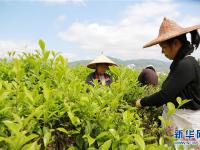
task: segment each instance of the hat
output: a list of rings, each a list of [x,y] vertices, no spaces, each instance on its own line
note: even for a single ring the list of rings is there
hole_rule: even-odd
[[[168,40],[181,35],[184,34],[188,33],[194,30],[196,30],[200,28],[200,24],[198,25],[197,25],[190,27],[184,28],[182,27],[172,20],[169,19],[165,17],[160,27],[158,37],[155,39],[147,43],[142,47],[144,48],[149,47],[160,43],[164,41]]]
[[[117,64],[107,57],[103,55],[101,55],[95,59],[88,64],[87,67],[92,69],[96,69],[96,64],[100,64],[104,63],[109,65],[109,66],[113,65],[117,66]]]
[[[154,66],[150,64],[151,65],[147,65],[146,68],[150,67],[154,68]]]

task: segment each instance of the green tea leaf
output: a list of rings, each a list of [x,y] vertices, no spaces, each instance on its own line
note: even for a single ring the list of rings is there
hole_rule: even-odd
[[[164,145],[164,138],[162,136],[159,140],[159,144],[162,145]]]
[[[74,116],[74,114],[70,111],[68,111],[68,115],[71,121],[74,126],[78,126],[80,123],[80,121],[78,117]]]
[[[109,66],[109,68],[111,71],[113,73],[119,77],[120,75],[120,71],[118,67],[114,66]]]
[[[117,141],[118,140],[120,139],[119,135],[115,129],[109,129],[109,131]]]
[[[27,144],[21,149],[24,150],[40,150],[40,148],[41,146],[37,144],[37,141],[34,142],[29,144]]]
[[[96,139],[100,139],[106,136],[109,136],[109,132],[105,131],[106,132],[101,132],[96,138]]]
[[[12,121],[7,120],[2,122],[8,127],[11,132],[12,133],[17,134],[23,126],[21,124],[12,122]]]
[[[63,128],[56,128],[56,130],[57,130],[64,133],[69,134],[67,130]]]
[[[131,150],[138,149],[138,146],[133,144],[129,144],[126,149],[127,150]]]
[[[44,147],[45,146],[46,148],[49,143],[51,138],[51,133],[47,127],[43,127],[44,138],[43,136]]]
[[[179,97],[176,98],[178,99],[176,99],[179,105],[178,108],[179,108],[190,101],[192,100],[183,100]]]
[[[173,115],[175,113],[176,109],[174,104],[170,102],[167,103],[168,111],[167,113],[168,117],[169,117]]]
[[[100,148],[100,150],[109,150],[110,146],[111,148],[112,140],[108,140],[105,142],[104,143]]]
[[[178,99],[176,99],[179,105],[181,105],[182,101],[183,100],[179,97],[176,98]]]
[[[145,143],[143,139],[140,135],[134,134],[135,139],[134,137],[134,139],[136,143],[140,148],[140,149],[145,150]]]
[[[41,38],[38,42],[39,45],[42,50],[46,49],[45,48],[45,43]]]
[[[74,146],[72,146],[67,149],[68,150],[78,150],[78,148]]]
[[[130,124],[131,120],[133,117],[133,115],[129,112],[131,111],[127,111],[123,112],[123,121],[126,123]]]
[[[88,141],[90,147],[95,141],[96,140],[89,135],[84,135],[83,138],[87,138],[87,142]]]

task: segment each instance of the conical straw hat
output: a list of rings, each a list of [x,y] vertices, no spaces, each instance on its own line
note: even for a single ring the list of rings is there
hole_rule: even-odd
[[[172,20],[169,19],[165,17],[160,27],[159,33],[157,38],[147,43],[142,47],[144,48],[149,47],[160,43],[164,41],[168,40],[181,35],[196,30],[200,28],[200,24],[198,25],[197,25],[190,27],[184,28],[182,27]]]
[[[99,64],[104,63],[110,65],[108,66],[113,65],[117,66],[117,64],[107,57],[103,55],[101,55],[95,59],[88,64],[87,67],[92,69],[96,69],[96,64]]]

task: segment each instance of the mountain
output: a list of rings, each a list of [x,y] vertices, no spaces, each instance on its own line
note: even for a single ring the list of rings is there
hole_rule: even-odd
[[[136,70],[141,70],[147,66],[149,65],[153,65],[158,72],[169,72],[169,70],[170,62],[160,61],[162,60],[150,59],[143,59],[123,60],[115,58],[109,57],[111,59],[119,65],[123,65],[127,66],[131,64],[135,64],[133,65]],[[79,64],[84,65],[88,64],[91,60],[80,60],[78,61],[70,62],[70,65],[73,66],[79,65],[81,65]]]

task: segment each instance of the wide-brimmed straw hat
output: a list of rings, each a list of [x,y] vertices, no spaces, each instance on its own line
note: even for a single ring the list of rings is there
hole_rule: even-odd
[[[160,27],[159,33],[157,38],[147,43],[142,47],[144,48],[149,47],[160,43],[164,41],[168,40],[181,35],[184,34],[188,33],[195,30],[200,29],[200,23],[199,25],[191,26],[193,27],[188,27],[186,28],[182,27],[172,20],[169,19],[165,17]]]
[[[96,69],[96,65],[99,64],[107,64],[109,66],[113,65],[117,66],[117,64],[107,57],[103,55],[101,55],[95,59],[88,64],[87,67],[92,69]]]

